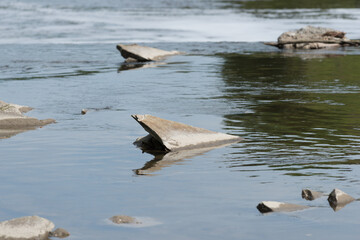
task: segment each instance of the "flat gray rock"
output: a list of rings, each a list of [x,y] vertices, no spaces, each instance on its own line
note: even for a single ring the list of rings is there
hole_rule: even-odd
[[[31,110],[32,108],[15,104],[11,104],[0,101],[0,138],[6,138],[21,132],[37,128],[55,122],[55,119],[50,119],[40,120],[26,116],[23,114]]]
[[[134,218],[130,216],[122,215],[117,215],[112,217],[108,220],[111,220],[113,223],[118,224],[140,224],[140,222],[139,222]]]
[[[335,189],[329,194],[328,201],[330,205],[333,209],[335,211],[337,211],[344,207],[346,205],[356,200],[354,198],[346,193],[338,189]]]
[[[16,218],[11,220],[0,222],[0,240],[34,240],[32,239],[40,240],[47,239],[49,234],[52,230],[54,228],[54,224],[50,221],[44,218],[36,216],[25,216],[27,217]]]
[[[135,44],[126,45],[122,44],[118,44],[117,47],[123,57],[125,58],[127,62],[132,62],[137,61],[142,62],[151,61],[155,61],[160,60],[167,56],[176,55],[181,53],[177,51],[167,51],[155,48],[150,47],[142,46]]]
[[[156,150],[168,152],[171,151],[187,150],[191,149],[212,147],[230,143],[240,142],[242,138],[237,136],[221,133],[211,131],[201,128],[195,127],[181,123],[164,119],[149,115],[132,115],[132,117],[150,134],[145,137],[137,139],[134,144],[141,148],[149,150]]]
[[[294,211],[303,210],[309,208],[308,206],[299,205],[295,204],[281,202],[273,201],[263,201],[257,205],[257,209],[262,213],[275,212],[290,212]]]

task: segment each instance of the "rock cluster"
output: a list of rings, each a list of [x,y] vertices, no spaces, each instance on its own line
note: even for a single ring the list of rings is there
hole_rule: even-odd
[[[331,48],[345,46],[359,46],[360,42],[356,40],[351,40],[345,37],[345,32],[340,31],[328,28],[316,27],[312,26],[308,26],[294,31],[289,31],[281,34],[278,38],[278,42],[268,42],[264,44],[277,47],[281,49],[312,49]]]

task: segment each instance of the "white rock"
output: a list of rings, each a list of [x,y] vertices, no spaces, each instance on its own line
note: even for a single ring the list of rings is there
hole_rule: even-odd
[[[47,239],[49,232],[51,232],[54,227],[53,223],[47,219],[36,216],[25,216],[27,217],[16,218],[11,220],[0,222],[0,239],[22,240],[33,239]]]
[[[135,143],[138,147],[166,151],[176,151],[217,146],[229,143],[239,142],[243,139],[240,137],[227,134],[210,131],[202,128],[195,127],[181,123],[164,119],[149,115],[131,115],[150,135],[136,140]]]
[[[273,212],[289,212],[301,210],[308,208],[310,207],[306,206],[294,204],[282,202],[272,201],[263,201],[257,205],[257,209],[262,213]]]

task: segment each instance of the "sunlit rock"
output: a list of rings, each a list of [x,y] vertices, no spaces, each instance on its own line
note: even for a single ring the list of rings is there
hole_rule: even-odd
[[[139,62],[154,61],[160,60],[167,56],[176,55],[181,53],[177,51],[167,51],[155,48],[150,47],[142,46],[135,44],[126,45],[122,44],[118,44],[117,47],[121,54],[126,60],[126,62],[130,62],[139,61]]]
[[[348,204],[354,201],[355,200],[353,197],[338,189],[335,189],[329,194],[328,201],[330,205],[333,209],[334,211],[338,211],[339,210]]]
[[[39,120],[35,118],[28,117],[22,114],[31,110],[32,108],[24,106],[13,104],[6,103],[0,100],[0,138],[7,138],[11,136],[24,131],[33,129],[55,122],[53,119]]]
[[[302,192],[302,198],[308,200],[310,200],[311,201],[321,197],[324,195],[323,193],[315,191],[308,189],[303,189]]]
[[[132,117],[150,134],[145,137],[140,138],[135,141],[134,144],[143,149],[148,150],[155,150],[168,152],[169,151],[175,151],[201,148],[212,147],[230,143],[238,142],[243,139],[240,137],[222,133],[215,132],[173,121],[167,120],[149,115],[132,115]]]
[[[263,201],[257,205],[257,209],[262,213],[275,212],[289,212],[301,210],[308,208],[310,207],[301,205],[294,204],[281,202],[273,201]]]
[[[25,216],[27,217],[16,218],[11,220],[0,222],[0,240],[26,240],[35,239],[39,240],[48,239],[49,234],[52,230],[54,228],[54,224],[50,221],[44,218],[36,216]]]
[[[65,238],[71,235],[70,234],[67,230],[66,230],[62,228],[57,228],[57,229],[49,233],[49,237]]]
[[[343,46],[359,46],[360,41],[356,40],[351,40],[345,37],[345,32],[340,31],[328,28],[316,27],[312,26],[308,26],[298,30],[286,32],[280,35],[277,42],[266,42],[265,44],[277,47],[283,49],[312,49],[331,48]]]

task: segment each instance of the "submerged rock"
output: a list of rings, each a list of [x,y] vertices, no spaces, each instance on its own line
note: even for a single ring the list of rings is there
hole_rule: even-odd
[[[137,45],[138,44],[132,44],[128,45],[118,44],[117,47],[121,54],[126,60],[126,62],[132,62],[139,61],[137,62],[155,61],[160,60],[165,57],[168,56],[180,54],[180,52],[176,51],[167,51],[155,48]]]
[[[344,207],[346,205],[356,200],[355,199],[355,198],[338,189],[334,189],[329,195],[328,200],[329,203],[331,207],[332,207],[334,211],[337,211]]]
[[[55,122],[55,120],[51,119],[39,120],[35,118],[28,117],[22,114],[32,110],[32,108],[15,104],[11,104],[0,101],[0,139],[9,137],[23,131],[34,129],[37,127],[40,127]]]
[[[140,224],[140,222],[136,221],[136,219],[130,216],[122,215],[117,215],[112,217],[108,220],[111,220],[113,223],[118,224]]]
[[[27,217],[16,218],[11,220],[0,222],[0,240],[26,240],[35,239],[40,240],[47,239],[50,233],[54,227],[53,223],[47,219],[36,216],[25,216]]]
[[[71,235],[70,234],[67,230],[66,230],[62,228],[57,228],[57,229],[49,233],[49,237],[65,238]]]
[[[302,198],[308,200],[310,200],[311,201],[321,197],[324,195],[323,193],[314,191],[312,190],[307,189],[303,189],[302,192]]]
[[[168,152],[173,151],[185,150],[199,148],[213,147],[229,143],[241,142],[242,138],[237,136],[221,133],[211,131],[201,128],[195,127],[181,123],[164,119],[149,115],[132,115],[132,117],[150,134],[146,136],[138,139],[133,143],[144,150],[155,150]]]
[[[289,212],[301,210],[308,208],[310,207],[301,205],[294,204],[281,202],[273,201],[263,201],[257,205],[257,209],[262,213],[275,212]]]
[[[264,44],[277,47],[283,49],[313,49],[330,48],[344,46],[359,46],[360,41],[356,40],[351,40],[345,37],[345,33],[344,32],[328,28],[316,27],[312,26],[308,26],[299,30],[286,32],[280,35],[277,42],[268,42]]]

